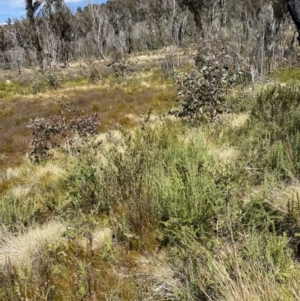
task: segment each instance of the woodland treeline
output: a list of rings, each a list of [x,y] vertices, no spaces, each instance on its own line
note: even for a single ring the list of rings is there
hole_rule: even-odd
[[[128,54],[148,50],[158,49],[165,46],[186,47],[193,43],[198,43],[200,49],[213,48],[219,52],[226,52],[232,63],[238,70],[247,69],[252,75],[263,74],[272,70],[276,64],[284,65],[293,54],[295,36],[293,37],[294,25],[288,13],[285,0],[243,0],[239,1],[231,0],[115,0],[99,5],[91,4],[72,13],[63,0],[25,0],[24,4],[27,13],[25,18],[18,20],[8,20],[6,24],[0,27],[0,68],[17,69],[20,73],[24,67],[38,67],[43,69],[61,64],[66,68],[70,60],[102,59],[106,61],[125,59]]]

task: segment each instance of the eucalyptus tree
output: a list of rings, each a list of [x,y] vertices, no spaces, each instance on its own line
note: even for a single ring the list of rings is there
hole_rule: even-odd
[[[38,63],[42,70],[43,69],[44,49],[43,50],[42,38],[39,31],[39,27],[40,19],[39,21],[36,13],[41,6],[43,4],[44,0],[25,0],[26,15],[29,22],[28,29],[31,34],[31,40],[32,44],[36,51]]]
[[[101,58],[107,61],[106,52],[108,44],[109,32],[109,22],[108,17],[102,6],[98,5],[91,4],[86,7],[87,15],[87,16],[90,21],[90,33],[92,36],[92,40],[95,44],[97,48],[97,51]]]
[[[74,29],[73,22],[74,18],[69,8],[65,4],[64,0],[44,0],[44,5],[41,11],[41,16],[44,22],[49,22],[48,30],[50,30],[57,40],[57,46],[55,55],[59,60],[63,62],[65,68],[69,67],[68,66],[69,56],[71,49],[71,43],[73,39],[74,35]]]
[[[5,69],[7,69],[9,68],[10,60],[8,53],[8,52],[13,46],[13,44],[9,34],[8,25],[3,25],[1,26],[0,27],[0,54],[2,58],[2,64]]]
[[[31,35],[31,43],[36,52],[38,63],[43,70],[45,67],[43,63],[45,58],[54,57],[63,61],[65,67],[68,66],[70,47],[73,35],[73,25],[72,27],[73,18],[72,13],[63,0],[25,0],[26,16],[29,21],[28,28]]]

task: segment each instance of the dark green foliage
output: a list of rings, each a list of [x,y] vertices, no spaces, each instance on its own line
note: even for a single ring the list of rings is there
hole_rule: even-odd
[[[33,123],[27,126],[28,128],[32,130],[33,139],[31,142],[31,148],[28,155],[35,161],[40,161],[43,157],[47,156],[52,148],[59,147],[64,143],[69,150],[73,147],[75,142],[74,137],[76,134],[80,138],[84,139],[85,137],[95,135],[97,131],[97,126],[99,123],[97,114],[93,114],[88,116],[83,116],[83,112],[79,110],[75,110],[71,109],[70,104],[63,101],[57,101],[60,107],[59,116],[51,116],[48,120],[41,118],[35,119]]]
[[[223,53],[216,55],[212,52],[207,55],[199,54],[196,59],[196,69],[194,69],[188,73],[178,73],[176,79],[176,83],[179,97],[183,99],[182,108],[177,114],[182,117],[198,118],[209,121],[215,121],[216,117],[221,113],[228,111],[228,109],[225,98],[225,93],[229,86],[230,86],[236,82],[236,77],[230,69],[228,62],[228,58]]]

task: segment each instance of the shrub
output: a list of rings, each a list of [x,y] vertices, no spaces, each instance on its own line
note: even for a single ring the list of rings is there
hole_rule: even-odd
[[[133,74],[135,70],[135,68],[134,64],[130,62],[127,62],[124,60],[120,61],[118,61],[113,63],[112,66],[113,71],[115,76],[117,77],[121,77],[126,78],[124,77],[129,76]]]
[[[211,53],[206,56],[199,54],[196,58],[196,67],[188,73],[184,72],[177,73],[175,81],[177,86],[178,96],[183,100],[182,107],[179,111],[172,110],[171,113],[175,113],[180,117],[198,118],[207,120],[214,121],[217,115],[227,110],[224,94],[228,87],[236,82],[236,75],[230,70],[228,62],[228,57],[222,53],[218,55]]]
[[[89,82],[94,84],[100,81],[101,81],[102,77],[102,71],[100,67],[100,66],[95,63],[93,63],[89,66],[88,75]]]
[[[32,84],[32,88],[33,94],[35,94],[39,93],[43,91],[42,83],[40,81],[36,81]]]
[[[101,180],[99,172],[99,168],[96,155],[96,145],[92,145],[93,149],[89,148],[83,148],[78,157],[70,167],[67,179],[67,204],[62,208],[64,213],[67,213],[71,216],[80,212],[87,214],[92,213],[94,214],[103,213],[109,214],[110,204],[102,194]]]
[[[59,116],[52,116],[48,119],[41,118],[37,118],[29,125],[27,127],[32,130],[33,140],[32,138],[29,156],[36,161],[40,161],[41,158],[47,156],[50,149],[60,146],[64,143],[66,144],[69,150],[75,142],[74,138],[76,135],[80,138],[84,138],[90,135],[95,135],[97,131],[97,127],[99,123],[98,116],[97,114],[87,115],[89,116],[83,116],[83,112],[79,110],[72,110],[70,104],[60,100],[57,100],[60,107]]]
[[[279,178],[284,179],[298,178],[300,169],[300,142],[299,127],[300,105],[299,88],[292,86],[274,86],[263,90],[256,99],[250,114],[251,122],[251,126],[259,128],[256,134],[257,140],[259,141],[258,146],[263,149],[258,154],[260,158],[254,157],[253,161],[257,160],[261,165],[258,167],[276,171]]]
[[[55,90],[56,90],[60,87],[61,77],[57,74],[53,72],[46,72],[45,75],[45,79],[48,85]]]

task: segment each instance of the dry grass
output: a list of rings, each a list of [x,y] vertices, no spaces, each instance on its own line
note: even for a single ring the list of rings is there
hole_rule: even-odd
[[[14,268],[15,268],[20,272],[24,268],[30,269],[32,262],[37,254],[41,251],[43,247],[47,244],[53,243],[57,241],[62,240],[62,234],[65,230],[65,227],[62,223],[52,222],[36,228],[28,228],[22,233],[15,235],[9,233],[4,230],[0,233],[0,266],[3,267],[9,259]]]
[[[42,191],[44,187],[51,185],[59,184],[61,180],[65,175],[65,171],[63,168],[52,162],[48,162],[44,165],[35,165],[25,160],[21,166],[9,167],[7,169],[3,168],[3,172],[0,180],[0,184],[2,187],[0,194],[2,194],[9,189],[9,188],[13,183],[13,187],[11,191],[12,195],[19,199],[24,199],[30,194],[38,195]],[[10,185],[5,185],[6,183],[10,183]]]
[[[173,106],[176,90],[156,72],[145,72],[138,76],[125,79],[104,79],[101,84],[74,88],[69,87],[55,92],[6,100],[0,110],[6,127],[10,118],[26,115],[27,121],[35,116],[46,117],[58,111],[50,97],[66,96],[74,107],[89,112],[98,112],[102,122],[100,130],[110,129],[94,138],[104,143],[98,148],[92,148],[93,143],[86,143],[75,156],[56,148],[47,162],[35,165],[24,158],[22,165],[8,168],[7,155],[3,155],[0,185],[4,220],[8,214],[7,228],[0,232],[0,279],[3,283],[0,289],[0,300],[18,300],[18,295],[25,300],[141,300],[274,301],[299,300],[299,266],[289,246],[290,236],[273,232],[269,220],[277,221],[269,207],[285,214],[287,200],[298,201],[299,182],[280,183],[266,178],[266,182],[255,182],[247,172],[248,161],[243,158],[238,143],[246,143],[235,133],[242,130],[250,117],[246,114],[224,114],[217,124],[188,125],[175,117],[165,117],[157,114]],[[146,122],[145,115],[151,108],[154,112]],[[53,216],[62,219],[63,223],[52,221]],[[109,210],[102,204],[103,200],[108,202]],[[13,268],[7,273],[9,262]],[[136,130],[130,129],[140,123]],[[92,206],[86,206],[91,200]]]
[[[222,293],[222,297],[217,300],[223,301],[238,301],[236,300],[247,301],[253,300],[262,301],[271,301],[276,300],[280,301],[293,300],[298,300],[300,296],[296,288],[299,286],[299,281],[295,279],[290,282],[288,286],[280,287],[273,277],[267,277],[265,273],[261,271],[259,266],[250,266],[244,267],[247,277],[243,278],[241,282],[237,282],[233,280],[229,272],[225,270],[222,262],[214,262],[213,267],[218,275],[216,279],[222,279],[221,289]],[[215,300],[212,298],[208,297],[208,300]],[[255,275],[255,277],[249,277],[251,275]]]
[[[237,159],[238,155],[238,151],[232,147],[227,147],[223,148],[217,148],[211,149],[212,154],[213,154],[218,162],[225,164],[232,163]]]
[[[139,271],[144,277],[148,278],[151,285],[149,289],[151,297],[155,300],[165,299],[170,298],[170,299],[175,298],[174,292],[178,291],[182,288],[182,284],[178,276],[176,269],[170,264],[167,256],[164,252],[160,252],[158,255],[145,257],[146,256],[141,256],[136,259]]]
[[[167,82],[163,83],[158,71],[153,72],[146,72],[146,75],[140,83],[139,76],[126,79],[109,79],[103,80],[101,84],[70,88],[68,87],[54,91],[50,91],[35,95],[21,96],[14,96],[0,101],[0,136],[0,153],[8,154],[11,159],[15,159],[12,154],[23,154],[27,151],[31,135],[30,131],[25,127],[36,117],[45,118],[58,113],[58,105],[52,100],[64,98],[71,103],[72,108],[83,110],[85,114],[93,113],[97,112],[101,120],[100,131],[111,129],[116,129],[119,125],[131,128],[136,124],[136,119],[127,116],[137,116],[145,114],[152,108],[160,112],[170,108],[174,105],[174,100],[176,97],[176,93],[173,87]],[[0,166],[6,167],[7,160],[4,156],[0,161]]]
[[[228,122],[231,127],[240,127],[244,125],[247,121],[249,118],[249,114],[245,113],[241,113],[239,114],[230,114],[228,118]]]
[[[36,116],[41,117],[45,117],[57,113],[58,109],[53,105],[52,98],[67,97],[75,108],[83,109],[86,113],[93,112],[98,112],[102,120],[100,130],[114,128],[119,124],[131,127],[135,125],[135,119],[130,116],[138,116],[146,113],[149,109],[153,107],[159,111],[164,111],[172,107],[176,98],[176,92],[174,88],[168,80],[164,80],[162,73],[157,68],[150,71],[143,71],[131,78],[114,80],[110,79],[105,80],[99,85],[90,84],[83,87],[65,87],[56,91],[49,91],[36,95],[12,97],[9,101],[7,100],[0,102],[0,112],[6,112],[4,117],[0,123],[0,144],[4,153],[13,152],[24,152],[27,148],[29,132],[25,129],[25,125]],[[247,116],[236,116],[233,114],[225,118],[232,121],[232,126],[239,126],[246,121]],[[169,50],[165,50],[157,53],[151,53],[144,57],[151,61],[161,59]],[[70,69],[70,73],[76,73],[76,70],[82,68],[82,65]]]
[[[112,243],[113,232],[111,228],[105,227],[106,228],[102,228],[94,230],[89,236],[83,239],[79,242],[82,247],[82,248],[86,248],[90,243],[91,245],[91,250],[94,251],[102,248],[105,247],[105,244],[109,245],[113,244]]]

